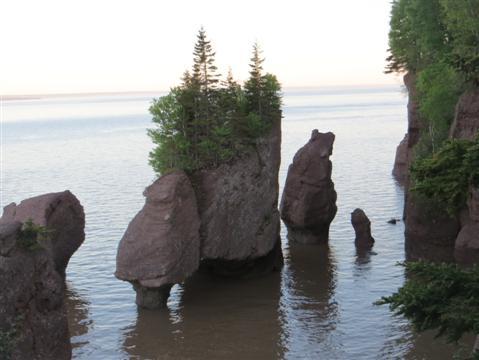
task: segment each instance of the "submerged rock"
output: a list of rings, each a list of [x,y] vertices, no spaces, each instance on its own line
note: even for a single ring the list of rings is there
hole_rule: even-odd
[[[295,154],[293,161],[289,168],[281,203],[281,216],[288,229],[288,238],[294,242],[303,243],[327,243],[329,236],[329,227],[337,212],[336,201],[337,196],[331,178],[332,164],[329,158],[332,153],[335,136],[332,132],[320,133],[314,129],[308,143]]]
[[[19,204],[11,203],[5,207],[0,223],[5,223],[15,221],[25,222],[30,219],[36,224],[46,227],[50,231],[49,242],[44,246],[50,251],[54,261],[55,268],[62,277],[65,277],[65,271],[71,257],[74,253],[81,245],[85,238],[85,217],[83,208],[77,198],[69,191],[53,193],[41,195],[24,200]]]
[[[184,280],[198,269],[200,257],[200,238],[199,234],[200,224],[195,194],[190,181],[184,172],[178,171],[161,177],[145,190],[144,195],[146,199],[144,207],[130,223],[119,245],[117,259],[116,277],[131,282],[137,293],[137,304],[142,307],[155,308],[165,306],[171,286]]]
[[[361,248],[369,248],[373,246],[375,241],[371,234],[371,223],[369,219],[362,209],[356,208],[351,214],[351,222],[355,231],[355,243],[356,247]]]
[[[55,269],[54,264],[49,251],[39,246],[27,248],[22,245],[20,232],[22,224],[18,222],[4,222],[0,226],[0,302],[1,306],[0,317],[0,330],[1,340],[0,357],[12,359],[55,359],[62,360],[71,358],[71,348],[66,311],[64,304],[64,281]]]

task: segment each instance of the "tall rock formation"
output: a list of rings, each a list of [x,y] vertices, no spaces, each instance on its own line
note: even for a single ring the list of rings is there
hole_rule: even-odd
[[[392,173],[393,175],[400,184],[405,185],[408,180],[408,175],[409,167],[412,161],[412,153],[414,146],[418,143],[422,126],[419,113],[419,107],[417,99],[416,76],[414,73],[408,72],[403,79],[404,83],[408,92],[407,116],[408,124],[407,134],[405,134],[404,138],[397,147],[395,161]]]
[[[282,267],[282,257],[279,234],[280,224],[278,206],[278,175],[280,162],[281,132],[281,123],[279,115],[268,134],[258,139],[252,149],[230,163],[223,164],[214,169],[201,170],[188,174],[177,172],[163,176],[147,189],[145,206],[130,224],[118,248],[116,277],[132,282],[137,293],[137,303],[141,306],[152,308],[165,306],[170,287],[188,277],[203,263],[207,269],[223,274],[239,274],[253,270],[270,271]]]
[[[409,190],[407,175],[399,174],[406,179],[404,219],[405,217],[405,239],[406,255],[409,260],[425,259],[435,261],[451,261],[456,260],[463,263],[479,262],[479,245],[477,221],[474,214],[475,190],[471,188],[468,209],[464,210],[462,214],[454,216],[450,215],[443,209],[439,209],[432,200],[422,198]],[[450,130],[450,138],[473,140],[478,133],[479,127],[479,91],[477,88],[468,91],[461,96],[456,107],[455,117]],[[394,173],[402,173],[398,169],[403,168],[404,159],[407,159],[407,169],[410,165],[412,160],[412,151],[419,138],[421,125],[417,109],[416,94],[413,76],[405,75],[405,83],[409,91],[408,118],[407,151],[403,143],[399,146],[402,150],[398,150]]]
[[[334,133],[319,133],[318,130],[313,130],[309,142],[294,155],[293,163],[289,166],[288,173],[281,202],[281,216],[288,229],[288,238],[292,241],[300,243],[327,243],[329,236],[329,227],[337,212],[336,201],[337,197],[331,177],[332,169],[332,164],[329,158],[332,154],[335,137]]]
[[[198,269],[200,257],[200,239],[199,235],[200,221],[198,214],[195,194],[190,181],[184,172],[178,171],[161,177],[146,189],[144,193],[146,200],[144,207],[130,223],[119,245],[117,257],[117,269],[115,274],[119,279],[132,282],[137,294],[137,304],[142,307],[149,308],[165,307],[171,286],[176,283],[180,283]]]
[[[18,222],[1,222],[0,227],[0,302],[1,306],[0,317],[0,359],[37,359],[41,360],[54,359],[62,360],[71,358],[71,347],[66,312],[64,304],[64,282],[56,270],[49,251],[40,246],[24,247],[21,230],[22,224]]]
[[[24,222],[30,219],[37,225],[45,226],[51,233],[47,244],[43,244],[51,253],[55,264],[55,268],[62,277],[65,277],[65,271],[71,257],[74,253],[81,245],[85,238],[85,216],[83,208],[77,198],[69,191],[53,193],[41,195],[24,200],[19,204],[12,203],[6,206],[0,220],[0,224],[15,221]]]

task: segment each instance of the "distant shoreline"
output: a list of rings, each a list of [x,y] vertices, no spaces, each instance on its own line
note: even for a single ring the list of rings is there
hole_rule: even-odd
[[[71,98],[80,97],[103,96],[134,95],[147,95],[153,97],[160,96],[166,94],[169,90],[161,90],[155,91],[149,90],[147,91],[128,91],[106,92],[95,92],[73,93],[34,94],[16,95],[1,95],[2,101],[21,101],[38,100],[50,98]],[[339,85],[317,86],[296,86],[283,88],[283,92],[295,92],[317,90],[322,90],[326,91],[330,90],[349,89],[353,89],[390,88],[396,88],[401,85],[395,84],[366,84],[364,85]]]

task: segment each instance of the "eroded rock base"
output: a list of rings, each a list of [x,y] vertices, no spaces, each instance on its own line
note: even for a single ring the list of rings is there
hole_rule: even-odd
[[[159,309],[167,307],[167,301],[169,297],[172,284],[166,284],[157,288],[151,288],[142,286],[139,284],[134,284],[133,286],[136,293],[136,304],[140,307],[146,309]]]

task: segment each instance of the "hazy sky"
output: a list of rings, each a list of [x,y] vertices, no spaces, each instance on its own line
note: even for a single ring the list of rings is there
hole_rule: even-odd
[[[184,70],[191,67],[193,47],[198,29],[204,26],[217,54],[217,64],[223,74],[229,66],[238,80],[246,79],[252,44],[256,39],[262,47],[266,60],[264,66],[267,71],[275,73],[284,86],[319,86],[398,83],[397,77],[383,74],[387,46],[390,0],[319,0],[271,1],[249,0],[234,1],[194,0],[30,0],[1,0],[0,13],[0,94],[68,93],[75,92],[164,90],[177,83]]]

